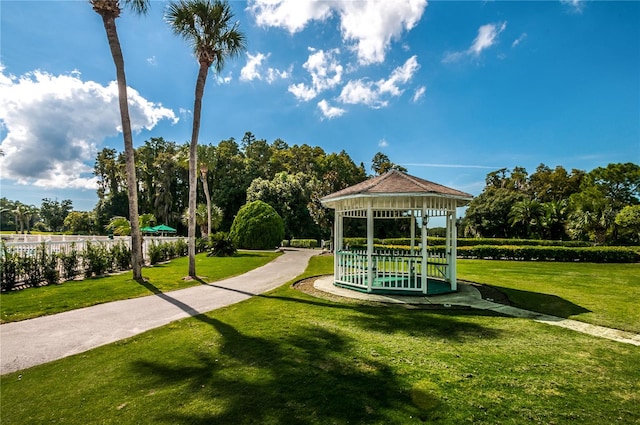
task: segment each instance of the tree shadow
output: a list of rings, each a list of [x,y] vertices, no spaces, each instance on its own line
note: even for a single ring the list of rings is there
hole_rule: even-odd
[[[390,368],[381,362],[359,357],[348,337],[330,330],[316,327],[303,326],[282,334],[277,338],[265,338],[243,334],[228,324],[206,315],[199,315],[196,319],[213,327],[223,339],[216,354],[199,351],[192,363],[183,365],[158,360],[135,362],[134,370],[158,387],[185,387],[210,407],[207,413],[187,412],[179,407],[167,409],[158,420],[174,423],[207,424],[267,423],[290,424],[333,423],[385,423],[385,409],[392,408],[415,414],[419,411],[411,405],[410,395],[404,391]]]
[[[494,288],[506,294],[513,306],[543,314],[564,318],[568,318],[579,315],[592,312],[592,311],[556,295],[535,292],[490,285]]]

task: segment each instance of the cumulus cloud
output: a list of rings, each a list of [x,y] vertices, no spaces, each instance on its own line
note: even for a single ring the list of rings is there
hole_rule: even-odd
[[[342,89],[339,99],[342,103],[349,104],[363,104],[373,108],[381,108],[388,105],[388,98],[400,96],[404,91],[401,87],[410,81],[415,73],[420,67],[417,61],[417,57],[415,55],[410,58],[401,66],[394,69],[388,79],[381,79],[375,82],[367,79],[351,80]]]
[[[95,177],[91,175],[96,153],[105,138],[117,135],[122,130],[118,104],[118,91],[116,81],[105,86],[92,81],[82,81],[79,71],[67,75],[52,75],[42,71],[34,71],[18,77],[5,74],[4,69],[0,64],[0,122],[6,135],[0,146],[6,155],[0,158],[2,178],[12,179],[21,183],[44,187],[95,189]],[[129,105],[132,130],[138,132],[144,129],[152,129],[162,120],[169,119],[175,124],[178,120],[173,111],[143,98],[136,90],[128,87]]]
[[[329,103],[325,100],[321,100],[318,105],[324,117],[331,119],[332,118],[338,117],[342,115],[346,112],[344,109],[329,105]]]
[[[285,79],[290,77],[290,71],[285,71],[265,66],[266,62],[270,55],[271,54],[264,54],[259,52],[254,55],[247,52],[247,61],[244,67],[241,69],[240,80],[244,81],[261,80],[265,80],[270,84],[279,79]]]
[[[506,21],[499,24],[487,24],[482,26],[478,29],[478,33],[476,37],[469,48],[465,51],[451,52],[446,53],[443,59],[443,62],[448,63],[457,61],[468,56],[473,56],[477,57],[485,50],[494,45],[497,41],[498,35],[506,29]]]
[[[378,142],[378,147],[383,148],[385,148],[389,146],[389,142],[384,138]]]
[[[427,0],[407,0],[403,1],[371,0],[366,1],[338,0],[327,2],[291,0],[251,0],[247,8],[259,25],[283,28],[293,33],[300,31],[310,22],[315,20],[323,21],[332,16],[339,17],[342,38],[357,55],[358,62],[364,65],[383,62],[392,40],[400,38],[403,32],[411,30],[420,20],[427,5]]]
[[[311,53],[302,67],[311,75],[311,85],[305,85],[304,83],[294,84],[289,87],[289,90],[297,99],[307,101],[312,99],[325,90],[333,88],[341,83],[344,70],[336,58],[336,55],[340,53],[339,49],[334,49],[327,51],[309,48]]]

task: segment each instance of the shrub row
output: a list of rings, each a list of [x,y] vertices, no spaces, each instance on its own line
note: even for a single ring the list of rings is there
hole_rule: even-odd
[[[552,246],[575,247],[588,247],[593,245],[588,242],[579,241],[542,240],[524,239],[480,238],[457,238],[457,247],[468,246],[488,245],[497,246]],[[385,245],[410,245],[411,241],[410,238],[391,238],[387,239],[375,239],[373,243],[379,243]],[[442,237],[427,237],[427,245],[445,245],[446,239]],[[345,244],[347,240],[355,244],[367,244],[366,238],[345,238]],[[416,237],[416,245],[420,242],[420,238]]]
[[[176,241],[156,243],[155,241],[149,246],[148,251],[149,262],[152,264],[156,264],[160,262],[171,260],[171,259],[188,255],[188,244],[182,239]]]
[[[478,245],[480,246],[459,247],[457,253],[459,257],[464,258],[498,259],[532,261],[552,261],[571,262],[576,261],[583,262],[606,263],[631,263],[640,261],[640,253],[631,248],[625,247],[586,247],[536,246],[500,246]]]
[[[640,250],[628,247],[574,247],[534,246],[500,246],[481,245],[477,246],[464,246],[456,248],[458,258],[533,261],[585,262],[604,263],[627,263],[640,262]],[[390,245],[374,244],[374,250],[390,250],[404,254],[410,252],[410,247],[401,245]],[[440,254],[445,252],[445,245],[428,246],[428,252]],[[367,245],[352,245],[350,249],[361,250],[367,250]]]
[[[37,286],[57,284],[63,281],[74,279],[78,275],[83,273],[85,277],[97,276],[109,272],[129,269],[131,265],[131,253],[129,247],[121,242],[108,249],[103,244],[87,242],[85,249],[81,252],[76,249],[74,243],[67,252],[49,253],[44,242],[32,253],[19,253],[9,249],[3,242],[0,263],[0,290],[4,292],[19,286],[33,287]]]

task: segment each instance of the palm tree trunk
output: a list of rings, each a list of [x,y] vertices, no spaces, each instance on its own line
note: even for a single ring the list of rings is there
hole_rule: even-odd
[[[209,67],[206,63],[200,62],[200,66],[196,84],[193,117],[192,137],[190,142],[189,161],[189,196],[188,243],[189,269],[189,276],[193,278],[197,277],[196,273],[195,256],[196,214],[197,180],[197,170],[198,166],[197,159],[197,149],[203,96]]]
[[[201,178],[203,185],[203,189],[205,196],[207,208],[207,239],[211,234],[212,230],[211,207],[211,199],[208,186],[207,175],[206,171],[201,173]]]
[[[142,280],[142,240],[140,230],[138,211],[137,180],[136,176],[134,152],[129,111],[128,107],[127,86],[124,68],[124,60],[116,29],[115,18],[103,16],[103,21],[116,70],[120,111],[125,149],[125,154],[128,192],[129,216],[131,227],[131,245],[133,278],[138,281]]]

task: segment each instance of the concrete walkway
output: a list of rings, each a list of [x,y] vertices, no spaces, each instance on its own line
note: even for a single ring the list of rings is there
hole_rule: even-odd
[[[239,276],[209,284],[204,284],[181,290],[138,298],[108,303],[48,316],[0,325],[0,374],[9,373],[79,353],[165,325],[173,321],[200,314],[244,300],[250,297],[273,289],[301,274],[305,270],[311,256],[318,254],[318,250],[288,249],[284,254],[266,265]]]
[[[349,298],[388,303],[415,304],[428,304],[454,306],[467,306],[477,309],[488,310],[514,317],[531,319],[538,322],[565,328],[591,335],[633,345],[640,346],[640,335],[623,331],[585,323],[574,320],[547,315],[497,303],[482,299],[479,291],[471,285],[458,282],[458,292],[455,293],[424,297],[416,297],[368,294],[333,286],[333,275],[315,280],[314,287],[318,290],[340,296]]]

